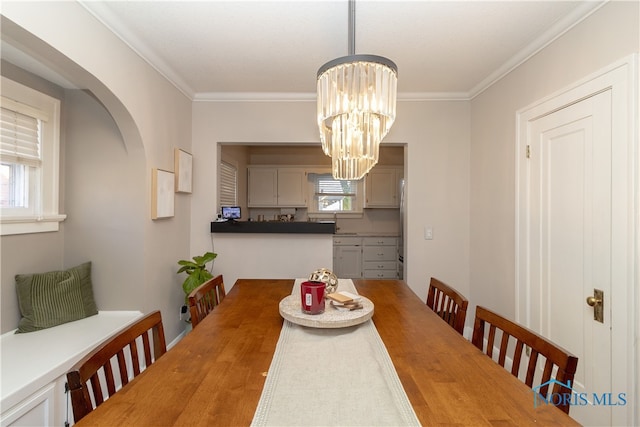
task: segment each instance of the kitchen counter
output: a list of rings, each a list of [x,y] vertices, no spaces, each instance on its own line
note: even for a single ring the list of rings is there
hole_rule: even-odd
[[[336,229],[335,222],[294,222],[272,221],[256,222],[258,221],[225,221],[223,222],[211,222],[210,229],[211,233],[282,233],[305,234],[335,234]]]

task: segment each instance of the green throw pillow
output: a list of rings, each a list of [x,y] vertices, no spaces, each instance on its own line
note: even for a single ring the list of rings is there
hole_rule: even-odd
[[[22,316],[16,333],[32,332],[88,317],[98,313],[93,294],[91,278],[91,262],[88,262],[67,270],[35,274],[20,274],[15,276],[19,305]]]

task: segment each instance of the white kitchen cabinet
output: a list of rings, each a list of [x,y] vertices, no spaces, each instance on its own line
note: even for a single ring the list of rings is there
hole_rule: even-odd
[[[270,207],[277,206],[278,177],[276,168],[256,168],[250,167],[248,170],[248,207]]]
[[[298,168],[255,167],[248,167],[248,207],[306,207],[306,170]]]
[[[403,169],[399,167],[380,167],[376,166],[365,176],[365,208],[399,208],[400,204],[399,189],[399,185],[403,175]]]
[[[365,237],[363,240],[363,276],[366,280],[367,278],[376,279],[398,279],[398,248],[397,250],[398,240],[396,237]]]
[[[348,237],[334,236],[333,243],[334,256],[333,259],[333,272],[339,278],[362,278],[362,238],[358,237]]]
[[[306,207],[306,199],[307,177],[306,173],[304,169],[286,168],[278,168],[278,193],[277,198],[278,206],[293,207]]]

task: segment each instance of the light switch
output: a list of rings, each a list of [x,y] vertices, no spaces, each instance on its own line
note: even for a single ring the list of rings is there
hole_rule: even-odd
[[[433,231],[432,227],[430,227],[426,226],[424,229],[424,236],[425,240],[432,240],[433,238]]]

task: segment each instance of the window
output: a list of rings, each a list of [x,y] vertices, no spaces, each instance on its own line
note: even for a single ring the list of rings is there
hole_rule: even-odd
[[[310,208],[310,213],[326,213],[330,214],[339,213],[362,213],[362,207],[361,199],[362,189],[362,180],[336,180],[330,173],[320,174],[309,174],[313,187],[313,204]]]
[[[2,96],[0,100],[0,191],[1,235],[55,231],[59,230],[59,223],[66,217],[58,213],[59,175],[59,121],[60,101],[34,90],[2,77]]]
[[[221,161],[220,166],[220,174],[219,199],[220,207],[225,206],[237,206],[237,167],[225,161]]]

